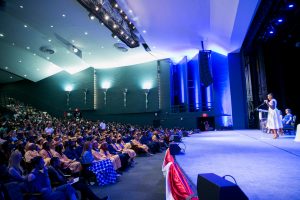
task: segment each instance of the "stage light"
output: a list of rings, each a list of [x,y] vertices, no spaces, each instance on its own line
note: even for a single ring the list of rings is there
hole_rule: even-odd
[[[141,37],[137,30],[133,23],[130,21],[125,13],[120,7],[120,5],[118,5],[116,0],[76,0],[84,7],[98,19],[100,23],[102,23],[115,35],[130,48],[134,48],[139,46]]]
[[[293,5],[292,3],[288,5],[288,8],[293,8],[294,7],[294,3]]]
[[[283,19],[281,18],[277,20],[277,22],[282,23],[283,21]]]
[[[95,16],[91,13],[90,12],[89,17],[92,21],[93,20],[95,19]]]

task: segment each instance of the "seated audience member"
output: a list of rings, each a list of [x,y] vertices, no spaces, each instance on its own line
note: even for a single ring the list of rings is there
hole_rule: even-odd
[[[53,152],[53,156],[59,158],[63,167],[65,170],[68,169],[72,172],[70,173],[76,173],[80,172],[81,168],[81,163],[75,160],[72,160],[67,157],[62,151],[63,151],[63,144],[59,143],[61,144],[57,144],[57,146],[55,148],[55,152]]]
[[[130,158],[129,161],[131,163],[135,162],[134,161],[135,156],[136,158],[136,153],[133,149],[127,148],[129,146],[125,145],[123,144],[125,144],[122,139],[121,137],[116,141],[118,142],[114,143],[113,144],[116,149],[116,150],[121,151],[128,154]]]
[[[86,199],[93,200],[107,200],[108,198],[108,196],[101,198],[97,197],[95,194],[89,187],[82,179],[80,179],[76,182],[73,183],[74,179],[73,177],[67,179],[62,171],[60,159],[57,157],[52,157],[50,161],[50,165],[48,169],[49,176],[51,181],[51,183],[55,183],[57,185],[63,185],[69,183],[73,186],[72,187],[81,192],[81,200],[88,200]]]
[[[32,159],[33,158],[37,156],[39,156],[39,154],[37,150],[38,147],[37,146],[35,143],[30,143],[29,145],[28,143],[28,148],[26,152],[25,153],[24,158],[25,156],[25,161],[26,163],[30,163]]]
[[[293,120],[293,116],[291,112],[291,109],[287,109],[289,108],[285,109],[285,115],[282,120],[283,125],[283,129],[288,129],[293,128],[292,124]]]
[[[80,158],[81,152],[78,156],[76,149],[76,142],[77,138],[75,137],[74,137],[69,140],[64,141],[64,154],[70,159],[80,161]]]
[[[113,167],[112,163],[109,159],[96,161],[93,156],[92,153],[92,142],[88,141],[84,143],[82,155],[81,158],[81,162],[84,166],[88,165],[87,169],[83,170],[88,170],[93,172],[96,175],[97,179],[98,185],[102,186],[107,184],[114,183],[117,181],[117,174]]]
[[[109,159],[112,163],[114,167],[115,170],[119,170],[117,169],[121,168],[121,161],[119,157],[117,156],[116,155],[115,159],[110,159],[110,157],[106,155],[104,155],[106,154],[102,152],[104,151],[101,151],[99,147],[99,143],[97,141],[93,141],[92,146],[92,153],[95,159],[95,160],[99,161],[97,160],[104,160]]]
[[[44,141],[42,147],[43,148],[39,151],[39,155],[42,156],[47,166],[48,165],[50,164],[50,160],[53,156],[55,151],[52,149],[50,149],[50,143],[48,141]]]
[[[75,200],[77,199],[76,195],[76,191],[69,184],[65,184],[61,186],[55,188],[55,190],[52,189],[47,167],[45,167],[45,163],[42,157],[41,156],[37,156],[31,160],[32,166],[33,164],[33,169],[29,175],[28,174],[28,179],[27,184],[28,192],[37,193],[42,193],[42,199],[45,200]]]
[[[117,172],[122,173],[119,171],[125,169],[128,165],[129,155],[127,154],[125,154],[120,151],[116,151],[112,146],[112,144],[110,144],[107,142],[103,142],[100,147],[100,153],[103,157],[104,156],[109,159],[114,163],[118,163],[118,165],[114,167],[117,167]]]
[[[139,140],[139,138],[137,134],[136,133],[133,137],[133,139],[131,141],[132,147],[135,151],[138,154],[142,154],[146,153],[148,155],[153,155],[149,153],[149,148],[146,144],[142,144]]]
[[[24,182],[26,180],[26,176],[24,176],[24,171],[20,164],[22,160],[22,155],[20,151],[16,150],[12,152],[10,157],[9,160],[8,170],[9,176],[10,181],[20,182]]]

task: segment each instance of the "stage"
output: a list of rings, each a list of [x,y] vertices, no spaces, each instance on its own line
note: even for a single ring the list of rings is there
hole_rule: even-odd
[[[272,135],[258,130],[228,130],[226,131],[211,131],[194,134],[189,137],[184,137],[182,141],[181,147],[186,146],[185,153],[174,156],[177,162],[192,184],[194,189],[196,188],[198,174],[205,173],[214,173],[220,176],[229,175],[233,176],[241,189],[247,195],[250,200],[293,200],[300,199],[300,142],[294,142],[294,136],[281,136],[277,139],[272,139]],[[230,176],[227,180],[233,182]]]

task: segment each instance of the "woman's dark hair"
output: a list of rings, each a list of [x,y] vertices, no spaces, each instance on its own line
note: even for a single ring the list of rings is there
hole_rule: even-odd
[[[50,165],[54,165],[54,163],[55,163],[60,160],[59,159],[58,157],[52,157],[50,161]]]
[[[55,146],[55,151],[56,151],[60,154],[62,154],[63,146],[63,144],[59,144]]]
[[[38,165],[43,158],[41,156],[37,156],[33,158],[32,157],[30,164],[31,162],[32,166],[34,166]]]

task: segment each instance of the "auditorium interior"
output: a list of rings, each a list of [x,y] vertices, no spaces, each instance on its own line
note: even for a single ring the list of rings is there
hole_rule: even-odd
[[[298,74],[297,69],[300,65],[300,0],[191,0],[187,1],[175,0],[156,0],[146,1],[124,0],[53,0],[49,1],[27,0],[0,0],[0,102],[1,122],[5,121],[6,113],[9,113],[7,106],[17,103],[34,108],[57,119],[70,120],[77,118],[98,122],[129,124],[133,126],[148,127],[154,129],[185,130],[184,134],[212,131],[261,130],[261,112],[269,109],[264,103],[268,93],[273,93],[278,103],[277,108],[283,112],[288,107],[296,118],[296,126],[300,118],[300,95],[297,89]],[[160,154],[161,164],[164,156]],[[5,139],[2,132],[0,139]],[[152,196],[143,198],[150,200]],[[105,192],[111,192],[106,187]]]

